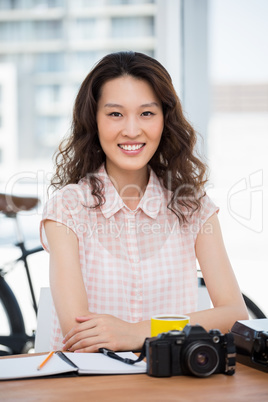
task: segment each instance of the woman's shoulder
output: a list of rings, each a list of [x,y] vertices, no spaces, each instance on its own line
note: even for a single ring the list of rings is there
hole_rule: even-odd
[[[201,199],[201,211],[204,213],[209,213],[213,212],[214,213],[219,211],[219,208],[210,197],[210,196],[205,193],[203,197]]]
[[[94,198],[91,193],[91,187],[89,181],[83,179],[76,183],[67,185],[59,189],[56,189],[54,193],[49,198],[46,203],[47,207],[52,206],[56,204],[61,204],[65,207],[73,207],[78,204],[88,205],[92,205],[94,202]]]
[[[212,215],[219,212],[219,208],[209,196],[205,193],[204,194],[200,200],[200,208],[199,208],[192,214],[192,218],[191,221],[195,224],[203,225]]]

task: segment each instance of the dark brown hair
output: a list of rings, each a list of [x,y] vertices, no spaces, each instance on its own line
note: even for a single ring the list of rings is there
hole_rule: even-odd
[[[149,164],[165,187],[172,191],[173,195],[168,207],[176,214],[181,222],[185,221],[187,214],[192,213],[200,208],[200,200],[205,193],[204,190],[206,167],[196,155],[195,151],[196,139],[196,134],[193,128],[184,117],[180,101],[174,89],[171,78],[165,68],[156,60],[144,54],[136,52],[118,52],[109,54],[100,60],[84,80],[77,95],[73,112],[73,122],[70,136],[60,144],[59,151],[56,156],[56,171],[51,183],[54,187],[59,188],[72,183],[77,183],[82,178],[88,175],[92,189],[92,194],[96,197],[97,203],[95,207],[102,205],[105,201],[102,183],[94,174],[105,160],[105,155],[100,145],[96,120],[97,106],[102,87],[107,81],[126,75],[145,80],[151,85],[162,104],[164,119],[164,128],[159,146]]]

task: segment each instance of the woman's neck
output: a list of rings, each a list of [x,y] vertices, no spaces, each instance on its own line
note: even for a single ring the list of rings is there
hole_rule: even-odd
[[[149,178],[149,174],[147,165],[142,170],[134,171],[125,171],[121,170],[116,172],[112,169],[106,168],[108,174],[110,178],[118,193],[127,207],[133,210],[136,209],[145,191]]]

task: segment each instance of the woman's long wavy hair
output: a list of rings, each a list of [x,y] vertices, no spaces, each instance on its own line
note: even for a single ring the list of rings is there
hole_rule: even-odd
[[[147,81],[151,86],[162,103],[164,118],[164,127],[160,143],[156,152],[148,163],[166,188],[172,192],[172,196],[168,206],[178,217],[181,223],[187,221],[187,216],[200,208],[202,197],[205,193],[204,188],[206,181],[206,165],[200,160],[195,151],[195,147],[197,138],[194,129],[184,117],[180,101],[174,89],[171,78],[165,68],[156,60],[144,54],[136,52],[118,52],[109,54],[100,60],[84,80],[76,97],[73,113],[73,121],[70,136],[61,142],[55,158],[56,166],[56,171],[50,184],[56,188],[60,188],[68,184],[77,183],[82,178],[88,175],[93,193],[97,202],[94,208],[102,205],[105,201],[102,182],[94,174],[105,160],[105,155],[101,147],[98,136],[98,129],[96,119],[97,107],[103,85],[110,80],[127,75]]]

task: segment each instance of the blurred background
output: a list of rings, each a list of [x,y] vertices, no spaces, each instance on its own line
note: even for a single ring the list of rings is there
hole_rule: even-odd
[[[92,67],[102,56],[113,51],[130,50],[143,52],[158,59],[169,71],[187,117],[205,140],[199,142],[199,150],[206,158],[211,172],[207,192],[220,208],[219,216],[227,250],[241,288],[267,315],[268,307],[266,286],[268,277],[267,179],[268,159],[268,2],[264,0],[0,0],[0,192],[16,195],[33,195],[40,198],[40,205],[31,212],[20,214],[19,219],[28,245],[39,243],[39,226],[43,205],[47,198],[47,188],[53,169],[53,155],[62,137],[69,133],[73,103],[80,84]],[[35,329],[35,318],[32,310],[24,272],[17,267],[4,277],[10,284],[22,307],[28,331]],[[14,222],[0,215],[0,263],[17,255],[14,246]],[[48,254],[42,252],[30,257],[31,272],[37,297],[41,286],[48,286]]]

